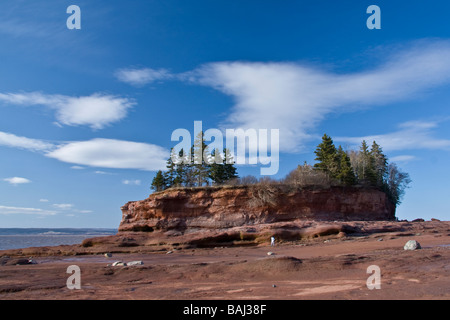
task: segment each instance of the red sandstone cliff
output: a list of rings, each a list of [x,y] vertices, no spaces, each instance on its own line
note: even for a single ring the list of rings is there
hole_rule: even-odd
[[[199,228],[218,229],[258,224],[302,220],[319,220],[324,221],[347,220],[395,220],[395,205],[390,202],[385,193],[373,188],[343,187],[335,187],[320,189],[311,188],[295,189],[289,186],[277,185],[225,187],[181,188],[172,189],[152,194],[145,200],[129,202],[122,207],[122,220],[118,231],[153,231],[158,230],[165,231],[173,229],[183,232],[187,229],[194,230]]]

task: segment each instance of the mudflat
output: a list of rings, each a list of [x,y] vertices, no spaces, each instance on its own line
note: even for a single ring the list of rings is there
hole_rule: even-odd
[[[99,247],[83,253],[78,245],[57,248],[41,248],[0,251],[0,300],[18,300],[27,299],[45,300],[62,299],[74,300],[79,299],[107,300],[116,299],[162,299],[217,300],[240,299],[251,300],[340,299],[450,299],[450,221],[434,221],[412,223],[398,231],[391,228],[382,228],[368,234],[346,236],[326,235],[298,241],[278,241],[275,246],[270,246],[270,242],[251,245],[232,245],[209,247],[162,245],[123,247],[115,252],[112,247]],[[66,282],[71,275],[66,269],[73,264],[80,268],[81,289],[69,289]],[[422,247],[417,250],[403,250],[407,240],[416,240]],[[379,289],[370,287],[376,275],[369,266],[379,267]],[[111,266],[116,262],[142,261],[141,265]],[[28,258],[34,264],[23,264]],[[108,257],[104,254],[107,250],[112,253]]]

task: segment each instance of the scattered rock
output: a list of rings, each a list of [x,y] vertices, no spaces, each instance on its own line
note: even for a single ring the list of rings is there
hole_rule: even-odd
[[[166,254],[172,254],[174,252],[172,251],[167,251]]]
[[[121,261],[117,261],[113,263],[112,262],[112,266],[127,266],[127,264]]]
[[[104,256],[108,258],[113,256],[112,255],[111,253],[110,253],[105,253]]]
[[[270,255],[275,255],[275,253],[271,252],[267,252],[267,255],[272,256]]]
[[[419,243],[415,240],[410,240],[405,244],[404,249],[405,250],[412,250],[421,249],[421,247]]]
[[[128,266],[144,265],[142,264],[144,264],[143,261],[131,261],[125,264]]]
[[[424,222],[425,220],[421,218],[417,218],[417,219],[412,220],[412,222]]]
[[[274,284],[271,286],[274,288],[277,286]]]

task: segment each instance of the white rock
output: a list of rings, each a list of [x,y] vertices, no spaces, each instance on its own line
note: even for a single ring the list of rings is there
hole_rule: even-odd
[[[128,266],[144,265],[142,264],[144,264],[143,261],[131,261],[125,264]]]
[[[415,240],[409,240],[404,246],[404,250],[412,250],[421,249],[421,247],[419,243]]]
[[[267,255],[275,255],[275,253],[271,252],[267,252]]]
[[[127,264],[121,261],[117,261],[113,263],[112,262],[112,266],[127,266]]]

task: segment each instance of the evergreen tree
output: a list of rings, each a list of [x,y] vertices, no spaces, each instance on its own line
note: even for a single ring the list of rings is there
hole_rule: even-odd
[[[373,159],[376,178],[376,185],[380,187],[381,187],[386,183],[388,172],[388,162],[387,157],[383,154],[382,149],[374,140],[371,149],[370,154]]]
[[[204,136],[203,132],[199,132],[199,133],[194,141],[193,150],[193,155],[194,165],[193,163],[194,170],[194,174],[196,181],[197,186],[201,186],[206,183],[207,185],[208,183],[209,169],[209,165],[206,158],[208,157],[208,146],[204,142]]]
[[[166,182],[163,174],[161,170],[159,170],[153,179],[152,183],[151,184],[151,189],[155,190],[156,191],[161,191],[166,189]]]
[[[341,183],[345,184],[346,185],[352,185],[356,184],[356,177],[350,161],[350,157],[347,154],[342,148],[343,147],[339,146],[338,150],[339,164],[340,162],[339,171],[337,177]]]
[[[175,185],[176,172],[176,165],[173,160],[175,155],[175,152],[173,148],[171,150],[171,154],[169,158],[166,163],[167,172],[164,172],[164,177],[167,189]]]
[[[188,160],[189,154],[185,154],[184,150],[182,148],[179,152],[175,171],[175,175],[173,181],[173,186],[180,186],[185,185],[186,181],[186,166],[187,168],[186,162],[188,162]]]
[[[223,152],[224,154],[224,177],[225,181],[228,181],[233,179],[238,178],[237,169],[235,166],[235,162],[233,157],[229,149],[224,148]]]
[[[333,142],[332,138],[325,134],[322,138],[322,142],[318,145],[315,151],[316,156],[315,160],[320,162],[314,164],[314,168],[321,170],[328,173],[332,178],[336,178],[338,174],[340,165],[337,150]]]
[[[369,151],[368,146],[365,140],[363,140],[360,148],[359,157],[359,166],[357,170],[358,179],[362,184],[377,185],[377,178],[375,166],[375,160]]]
[[[222,184],[234,178],[238,177],[237,173],[237,169],[235,168],[233,158],[231,154],[228,149],[223,149],[224,158],[217,149],[214,149],[211,155],[215,160],[209,167],[209,176],[212,181],[216,184]]]
[[[209,165],[209,177],[215,185],[216,184],[221,184],[225,182],[227,180],[225,176],[225,169],[224,160],[219,151],[220,150],[214,149],[211,155],[214,159],[213,163]]]

